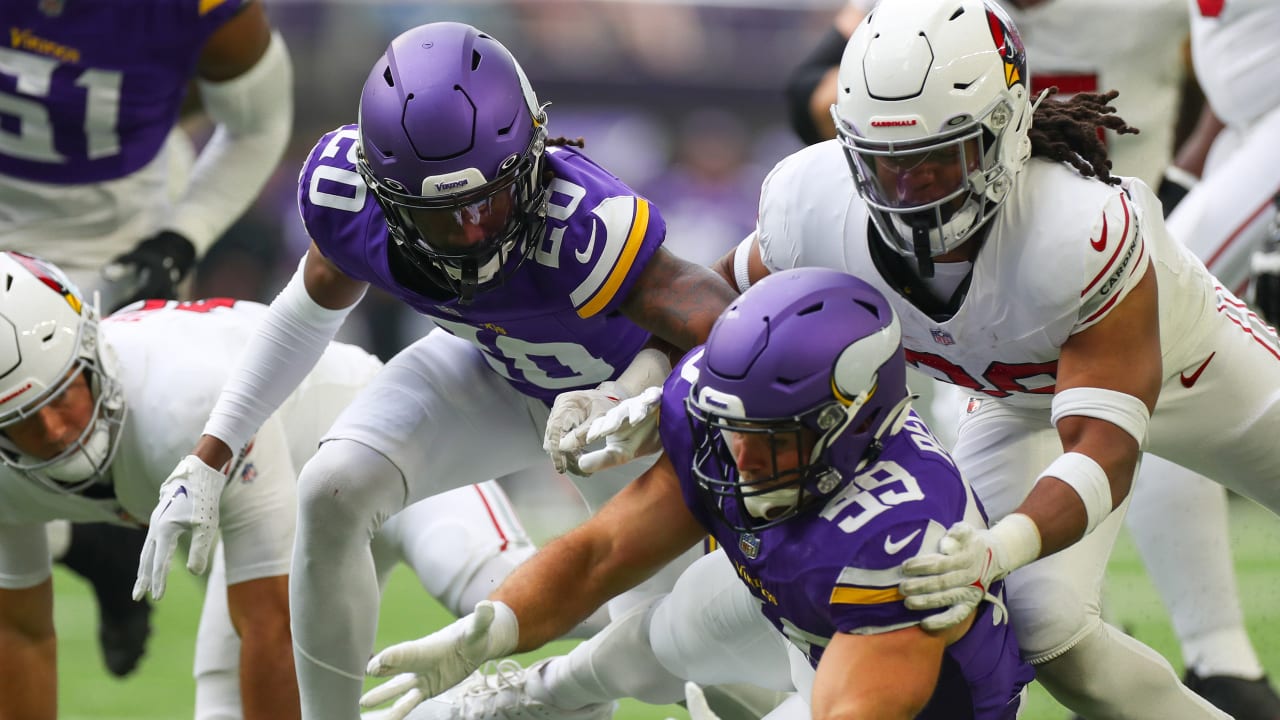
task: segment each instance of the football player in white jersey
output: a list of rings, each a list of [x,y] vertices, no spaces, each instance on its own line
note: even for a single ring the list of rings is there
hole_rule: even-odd
[[[0,382],[0,564],[0,690],[6,717],[55,718],[56,694],[50,565],[43,524],[52,518],[138,527],[153,513],[162,479],[206,416],[226,369],[266,308],[255,303],[227,300],[139,302],[104,320],[52,263],[14,252],[0,253],[0,317],[9,329],[0,345],[8,369]],[[379,360],[353,346],[331,343],[314,370],[263,427],[235,467],[233,480],[222,498],[222,539],[197,636],[195,718],[296,717],[298,700],[293,672],[285,587],[293,537],[295,469],[311,456],[332,420],[381,367]],[[466,612],[534,548],[494,482],[446,493],[408,508],[377,537],[380,580],[399,559],[410,563],[431,593],[456,613]],[[155,564],[167,564],[174,549],[171,537],[151,553]]]
[[[1032,96],[1047,87],[1059,88],[1053,100],[1067,99],[1073,93],[1114,89],[1120,93],[1114,104],[1125,120],[1142,131],[1137,134],[1105,133],[1109,158],[1116,173],[1138,177],[1156,189],[1167,216],[1195,183],[1204,158],[1189,149],[1179,155],[1183,168],[1173,164],[1173,141],[1185,68],[1180,38],[1187,38],[1190,29],[1184,0],[1118,3],[1101,0],[1014,0],[1006,5],[1034,61],[1030,82]],[[1245,627],[1230,555],[1226,491],[1210,480],[1153,455],[1143,461],[1134,496],[1126,522],[1171,618],[1181,646],[1187,683],[1235,716],[1248,719],[1280,717],[1280,699],[1267,681]],[[836,66],[852,28],[875,4],[875,0],[851,0],[817,48],[793,73],[788,92],[793,126],[808,143],[836,137],[829,109],[836,98]],[[1206,240],[1236,235],[1234,226],[1221,225],[1193,230],[1171,220],[1170,231],[1189,245],[1205,263],[1224,258]],[[953,385],[951,390],[934,389],[934,427],[950,427],[965,402],[965,389]],[[1235,238],[1234,275],[1212,265],[1209,269],[1238,294],[1241,288],[1228,278],[1243,278],[1240,267],[1254,242]],[[1226,213],[1257,212],[1238,203],[1214,204]],[[1265,184],[1252,188],[1260,203]],[[1138,26],[1145,28],[1141,33],[1126,30]],[[1212,124],[1212,112],[1201,125]]]
[[[1280,487],[1271,481],[1275,450],[1256,430],[1280,420],[1280,397],[1253,389],[1280,385],[1280,356],[1275,335],[1164,230],[1155,196],[1142,182],[1110,178],[1095,132],[1100,124],[1120,129],[1104,106],[1111,96],[1077,95],[1069,104],[1041,103],[1033,114],[1022,43],[1001,9],[979,0],[889,1],[860,26],[843,57],[834,116],[841,138],[807,148],[780,163],[763,185],[759,229],[719,266],[742,287],[771,270],[819,264],[856,273],[886,291],[903,320],[908,359],[940,379],[967,388],[972,396],[954,454],[995,518],[1005,517],[991,532],[959,533],[946,542],[947,556],[909,566],[914,573],[948,573],[903,584],[915,604],[942,606],[1039,557],[1049,556],[1009,578],[1010,599],[1024,652],[1058,700],[1085,716],[1220,717],[1220,713],[1184,689],[1163,660],[1099,619],[1096,594],[1121,517],[1140,446],[1204,473],[1274,509],[1280,509]],[[963,563],[989,548],[993,564],[982,572]],[[1218,418],[1230,429],[1204,436],[1205,418]],[[1148,420],[1158,394],[1161,410]],[[919,55],[932,47],[933,61]]]
[[[282,156],[292,126],[292,73],[288,51],[259,0],[138,0],[123,14],[116,0],[6,3],[4,20],[11,39],[0,51],[0,100],[7,121],[0,131],[0,250],[20,250],[56,261],[88,298],[101,289],[104,308],[114,308],[136,298],[176,297],[176,286],[205,251],[248,207]],[[51,523],[51,548],[60,562],[92,582],[100,611],[99,637],[108,670],[119,677],[132,672],[144,652],[151,606],[130,601],[127,569],[134,565],[144,534],[115,525]],[[212,135],[196,155],[189,135],[177,124],[188,86],[199,91],[200,105],[214,127]],[[109,264],[114,283],[99,274]]]

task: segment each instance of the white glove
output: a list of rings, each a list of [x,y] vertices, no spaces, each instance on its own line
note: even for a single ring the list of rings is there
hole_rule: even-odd
[[[557,396],[549,415],[544,436],[544,449],[550,456],[557,472],[570,472],[580,476],[586,474],[579,467],[578,458],[583,448],[571,442],[568,449],[564,449],[564,440],[580,429],[588,428],[590,424],[607,413],[629,396],[616,382],[606,381],[592,389],[566,392]]]
[[[163,596],[171,562],[180,537],[187,531],[192,531],[187,566],[192,574],[201,574],[206,570],[210,554],[215,544],[219,525],[219,502],[228,478],[223,473],[210,467],[194,455],[187,455],[178,464],[160,488],[159,500],[151,515],[132,597],[140,601],[149,589],[154,600],[159,600]]]
[[[383,650],[369,661],[366,672],[372,676],[384,676],[401,673],[389,681],[365,693],[359,701],[362,708],[371,708],[397,697],[385,720],[402,720],[418,704],[451,688],[469,676],[484,662],[509,655],[516,649],[518,638],[518,621],[513,611],[504,603],[485,600],[476,604],[473,612],[440,630],[420,639],[397,644]]]
[[[1025,515],[1015,513],[1008,516],[991,529],[978,529],[964,522],[953,525],[939,543],[939,553],[916,556],[904,562],[902,568],[905,578],[900,585],[907,608],[915,610],[947,608],[944,612],[925,618],[920,625],[927,631],[938,631],[955,625],[965,620],[988,595],[990,586],[1012,571],[1036,559],[1041,549],[1039,532],[1033,521]]]
[[[626,463],[636,458],[661,451],[662,445],[657,426],[658,412],[662,396],[662,387],[648,387],[637,396],[622,401],[588,426],[579,426],[560,440],[560,451],[578,457],[577,462],[581,474],[590,475],[605,469]],[[584,453],[585,448],[603,437],[606,445],[600,450]]]
[[[589,471],[579,467],[579,458],[586,445],[585,439],[592,423],[610,411],[622,401],[637,396],[650,387],[661,387],[672,369],[670,360],[666,354],[654,348],[645,347],[636,355],[615,381],[605,381],[593,389],[562,393],[556,399],[549,415],[544,440],[544,449],[552,459],[557,471],[586,475],[609,466],[603,465]],[[565,439],[575,433],[579,434],[566,444]]]
[[[690,681],[685,684],[686,707],[692,720],[720,720],[719,716],[710,708],[703,691],[699,685]]]

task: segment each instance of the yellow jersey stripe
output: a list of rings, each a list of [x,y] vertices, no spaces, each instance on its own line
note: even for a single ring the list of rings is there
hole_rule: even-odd
[[[200,16],[202,16],[222,5],[227,0],[199,0],[199,5],[198,12]]]
[[[903,601],[904,597],[897,587],[885,588],[870,588],[843,586],[836,586],[833,590],[829,601],[833,604],[846,604],[869,605]]]
[[[576,311],[580,317],[586,318],[597,314],[611,301],[627,275],[639,251],[647,230],[649,215],[648,203],[644,198],[636,197],[635,217],[623,249],[608,277],[594,296]]]

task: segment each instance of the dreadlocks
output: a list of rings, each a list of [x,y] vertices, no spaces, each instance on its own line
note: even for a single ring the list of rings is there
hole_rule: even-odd
[[[1032,145],[1032,155],[1070,164],[1083,176],[1097,178],[1109,184],[1119,184],[1120,180],[1110,174],[1111,165],[1101,131],[1104,127],[1120,134],[1136,134],[1140,132],[1115,114],[1115,108],[1108,104],[1118,96],[1118,91],[1112,90],[1103,94],[1091,93],[1079,93],[1064,101],[1041,102],[1036,109],[1028,135]],[[1056,87],[1049,90],[1050,96],[1057,93]]]

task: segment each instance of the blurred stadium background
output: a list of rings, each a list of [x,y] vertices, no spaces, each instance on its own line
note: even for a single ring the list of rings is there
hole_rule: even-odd
[[[297,169],[320,134],[354,120],[359,91],[369,68],[392,36],[416,24],[445,19],[471,22],[504,42],[522,62],[542,101],[549,102],[551,134],[585,138],[587,153],[658,204],[669,225],[669,246],[703,263],[718,257],[753,228],[760,181],[776,161],[799,147],[786,122],[782,91],[786,74],[826,29],[841,0],[456,0],[452,2],[265,0],[269,14],[288,42],[295,68],[295,128],[290,150],[257,203],[202,261],[190,292],[196,297],[227,296],[269,300],[292,272],[308,241],[295,211]],[[203,586],[179,570],[154,617],[155,631],[141,669],[129,679],[115,680],[103,670],[94,636],[96,611],[89,588],[60,569],[56,578],[61,718],[68,720],[174,720],[191,716],[193,641]],[[1280,669],[1280,524],[1251,503],[1233,499],[1233,542],[1249,629],[1267,668]],[[1169,622],[1129,540],[1123,537],[1111,564],[1106,598],[1110,617],[1180,665]],[[387,358],[427,329],[423,321],[394,301],[371,293],[348,322],[341,337]],[[424,634],[449,619],[402,567],[393,576],[383,604],[378,646]],[[654,707],[626,700],[618,720],[688,718],[680,706]],[[1067,715],[1036,686],[1024,720],[1056,720]],[[196,114],[185,125],[199,142],[209,131]],[[539,518],[526,518],[536,536]],[[550,652],[563,652],[569,644],[560,642]]]

